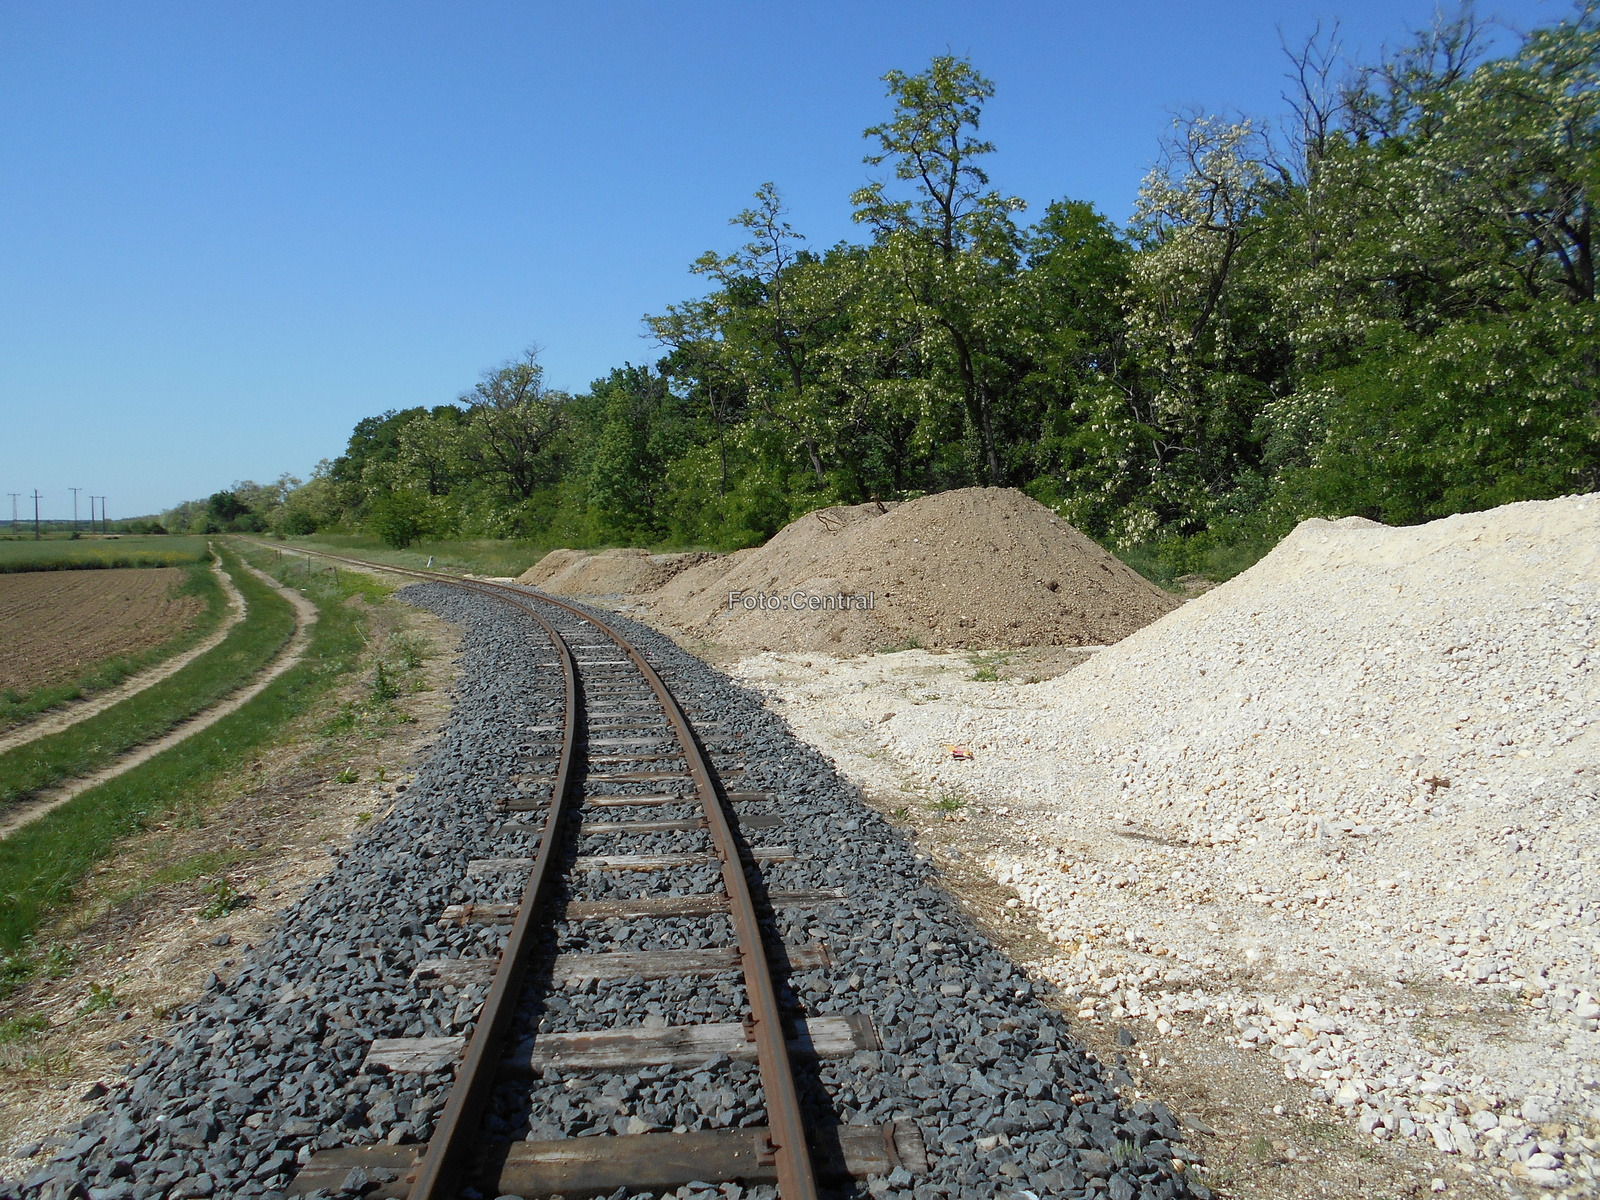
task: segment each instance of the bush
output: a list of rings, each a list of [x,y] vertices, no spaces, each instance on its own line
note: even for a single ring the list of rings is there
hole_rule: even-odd
[[[314,516],[303,510],[296,509],[288,512],[283,521],[281,530],[285,535],[299,537],[314,534],[317,530],[318,524]]]
[[[1600,393],[1594,364],[1600,360],[1600,317],[1594,306],[1549,302],[1529,311],[1445,326],[1427,339],[1397,331],[1358,365],[1333,374],[1325,380],[1339,400],[1327,413],[1327,435],[1303,470],[1287,472],[1285,481],[1308,515],[1363,515],[1391,524],[1409,524],[1457,513],[1593,490],[1600,482]]]
[[[422,498],[413,493],[405,491],[385,492],[375,499],[370,508],[366,524],[368,529],[392,548],[404,549],[421,535],[426,506]]]

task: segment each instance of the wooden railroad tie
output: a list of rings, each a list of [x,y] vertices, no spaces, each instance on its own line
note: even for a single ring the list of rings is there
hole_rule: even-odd
[[[534,1196],[606,1194],[624,1186],[633,1191],[666,1191],[693,1182],[771,1184],[777,1179],[768,1152],[769,1130],[761,1127],[684,1133],[651,1133],[490,1144],[480,1152],[471,1179],[481,1194]],[[923,1135],[914,1122],[900,1121],[883,1124],[836,1126],[812,1132],[811,1156],[820,1176],[838,1180],[887,1175],[898,1165],[919,1178],[929,1171]],[[289,1189],[289,1195],[303,1195],[321,1188],[337,1194],[351,1169],[361,1168],[375,1186],[363,1194],[370,1200],[400,1200],[409,1194],[409,1175],[419,1159],[422,1146],[345,1146],[316,1152]]]
[[[619,951],[591,954],[563,954],[556,956],[551,976],[552,987],[588,980],[628,979],[636,976],[648,980],[710,976],[740,970],[742,961],[736,947],[720,947],[705,949],[653,951]],[[429,988],[478,986],[490,982],[499,964],[499,958],[479,957],[451,959],[431,959],[418,962],[410,980],[419,986]],[[803,946],[783,947],[782,959],[787,959],[787,970],[795,972],[824,968],[831,964],[824,944],[812,943]],[[781,959],[775,965],[780,970],[783,966]]]
[[[645,1066],[694,1066],[720,1056],[754,1062],[757,1050],[742,1021],[654,1028],[630,1027],[577,1032],[551,1032],[512,1048],[499,1062],[501,1075],[525,1075],[553,1067],[564,1070],[619,1071]],[[881,1048],[868,1016],[828,1014],[794,1021],[788,1047],[790,1055],[833,1060]],[[465,1037],[375,1039],[361,1068],[368,1073],[425,1073],[454,1066],[467,1046]]]
[[[559,917],[567,922],[598,921],[709,916],[728,912],[727,898],[717,893],[699,893],[690,895],[595,901],[569,901]],[[451,905],[444,910],[438,921],[441,925],[510,924],[516,917],[521,905],[516,902]],[[841,889],[808,889],[795,891],[773,891],[766,894],[772,909],[804,909],[827,908],[845,903],[847,894]]]

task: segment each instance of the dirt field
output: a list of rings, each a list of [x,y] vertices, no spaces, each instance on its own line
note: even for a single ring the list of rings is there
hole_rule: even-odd
[[[186,572],[178,568],[0,573],[0,690],[26,695],[42,687],[70,682],[105,660],[150,649],[181,634],[198,616],[204,605],[198,597],[174,595]]]

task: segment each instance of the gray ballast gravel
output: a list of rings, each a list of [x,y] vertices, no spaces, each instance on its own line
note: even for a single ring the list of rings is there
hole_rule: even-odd
[[[456,701],[448,728],[397,805],[289,912],[273,940],[244,954],[241,969],[186,1010],[36,1173],[0,1186],[0,1197],[278,1197],[317,1147],[425,1142],[450,1087],[450,1071],[389,1076],[361,1070],[373,1039],[468,1035],[486,987],[429,988],[410,981],[421,959],[493,957],[506,929],[436,925],[447,904],[516,898],[523,875],[468,874],[469,861],[531,855],[538,835],[503,831],[496,807],[535,755],[520,731],[559,722],[562,693],[543,632],[508,606],[440,585],[415,585],[402,595],[466,626]],[[916,1121],[928,1142],[930,1174],[915,1180],[904,1171],[860,1183],[859,1194],[915,1200],[985,1200],[997,1196],[1102,1196],[1122,1200],[1209,1194],[1186,1170],[1176,1120],[1159,1102],[1123,1105],[1032,984],[970,927],[933,883],[930,864],[859,800],[856,790],[745,691],[648,629],[609,617],[656,661],[695,722],[721,721],[718,738],[744,735],[720,765],[745,764],[737,789],[771,794],[743,810],[782,815],[782,827],[748,829],[751,845],[795,845],[799,857],[762,866],[769,889],[841,888],[847,898],[833,909],[779,910],[771,933],[789,945],[825,942],[832,965],[792,976],[779,992],[795,1015],[868,1013],[884,1048],[796,1069],[812,1122]],[[765,1120],[754,1066],[718,1058],[689,1071],[650,1067],[619,1075],[567,1071],[503,1084],[486,1119],[486,1136],[501,1139],[736,1127]],[[593,981],[529,996],[517,1036],[563,1029],[739,1020],[746,1007],[738,975],[695,979]],[[731,940],[725,918],[556,925],[546,945],[579,952],[721,946]],[[716,878],[712,867],[645,873],[583,872],[566,884],[581,899],[705,890]],[[677,850],[705,848],[698,833],[661,833],[656,844]],[[584,840],[584,854],[622,844],[607,834]]]

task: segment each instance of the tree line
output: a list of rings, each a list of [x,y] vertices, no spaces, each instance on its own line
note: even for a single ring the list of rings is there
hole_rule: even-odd
[[[1239,544],[1271,542],[1304,516],[1358,514],[1392,524],[1600,488],[1600,402],[1591,191],[1600,161],[1600,6],[1587,0],[1567,19],[1535,29],[1498,57],[1471,11],[1436,24],[1371,64],[1346,63],[1334,28],[1290,49],[1285,115],[1272,122],[1198,112],[1176,115],[1125,229],[1080,200],[1057,199],[1028,221],[1025,203],[994,185],[980,119],[995,86],[965,57],[939,56],[922,72],[885,74],[887,116],[866,130],[868,179],[849,198],[862,240],[815,248],[791,225],[778,187],[768,182],[733,220],[741,245],[694,262],[703,292],[644,319],[654,361],[620,366],[579,395],[548,388],[535,352],[492,370],[455,402],[385,412],[358,423],[344,452],[307,480],[233,489],[254,516],[222,518],[216,497],[194,510],[214,523],[252,519],[291,535],[321,528],[365,528],[392,543],[463,535],[532,537],[562,544],[753,545],[810,508],[978,485],[1017,486],[1118,550],[1151,552],[1177,572]]]

